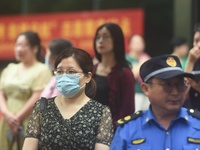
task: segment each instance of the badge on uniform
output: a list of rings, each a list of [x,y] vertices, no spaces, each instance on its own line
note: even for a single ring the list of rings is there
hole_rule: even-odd
[[[137,145],[145,142],[146,139],[144,138],[141,138],[133,140],[130,142],[134,145]]]
[[[166,62],[169,66],[174,67],[177,65],[176,60],[172,57],[168,57],[166,61]]]
[[[198,138],[196,138],[188,137],[187,140],[189,143],[200,144],[200,139]]]

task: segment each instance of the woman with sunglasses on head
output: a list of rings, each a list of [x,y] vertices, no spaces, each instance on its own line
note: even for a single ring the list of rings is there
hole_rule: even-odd
[[[59,55],[55,62],[55,66],[56,70],[54,72],[56,76],[56,86],[61,95],[53,98],[48,99],[48,103],[46,109],[42,116],[42,121],[40,120],[41,116],[40,111],[40,100],[36,103],[29,122],[27,127],[26,138],[24,143],[23,150],[47,149],[51,149],[84,150],[108,150],[112,139],[113,134],[112,121],[110,110],[107,106],[103,105],[92,99],[95,93],[96,85],[92,77],[93,63],[91,58],[89,54],[85,51],[80,49],[74,48],[69,48],[63,52]]]
[[[123,117],[134,112],[134,94],[135,96],[134,89],[134,78],[129,65],[125,58],[125,49],[124,36],[122,30],[118,24],[112,23],[106,23],[97,28],[94,40],[94,46],[95,56],[98,61],[94,68],[94,78],[97,84],[97,91],[95,96],[95,100],[110,107],[112,115],[113,120],[114,130],[116,127],[116,121],[122,117]]]
[[[35,32],[31,31],[26,31],[19,34],[16,39],[14,49],[16,59],[20,63],[10,63],[3,71],[1,75],[0,86],[0,109],[3,115],[3,117],[0,122],[0,150],[17,149],[17,148],[21,150],[24,138],[23,132],[24,133],[34,104],[40,97],[41,92],[49,81],[51,77],[51,73],[47,66],[39,61],[42,59],[41,54],[42,47],[41,42],[39,35]]]

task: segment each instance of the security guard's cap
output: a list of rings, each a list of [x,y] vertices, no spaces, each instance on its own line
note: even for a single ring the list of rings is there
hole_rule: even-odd
[[[143,81],[143,82],[147,82],[150,78],[155,77],[162,79],[167,79],[172,78],[177,76],[181,76],[185,77],[194,78],[194,75],[192,74],[183,72],[182,67],[180,61],[178,57],[174,55],[162,55],[160,56],[154,57],[150,59],[143,63],[141,67],[140,68],[140,75]]]

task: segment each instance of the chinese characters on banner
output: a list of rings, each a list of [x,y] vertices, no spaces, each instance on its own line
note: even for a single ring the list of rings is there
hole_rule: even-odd
[[[143,9],[124,9],[122,10],[117,10],[95,11],[88,11],[68,13],[57,13],[30,15],[5,16],[0,16],[0,59],[3,60],[10,59],[14,59],[14,54],[13,50],[16,37],[20,32],[28,30],[32,30],[38,32],[42,40],[43,46],[47,47],[48,43],[54,38],[65,38],[70,40],[74,43],[75,47],[78,47],[87,50],[92,56],[94,55],[93,48],[93,40],[95,32],[98,26],[106,22],[113,22],[119,24],[124,32],[126,45],[127,45],[129,39],[131,35],[135,33],[143,35]]]

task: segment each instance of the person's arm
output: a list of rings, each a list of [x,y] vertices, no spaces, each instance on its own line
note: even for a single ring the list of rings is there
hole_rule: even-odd
[[[0,110],[3,115],[7,112],[8,112],[8,109],[5,97],[5,95],[3,91],[4,90],[0,90]]]
[[[23,145],[23,150],[38,150],[39,137],[41,132],[41,122],[40,118],[41,120],[40,107],[40,101],[37,101],[34,106],[33,110],[28,123],[27,126],[27,128],[25,138]]]
[[[2,114],[5,118],[8,124],[12,123],[11,122],[11,120],[9,120],[14,117],[9,117],[10,116],[14,115],[9,111],[7,104],[6,94],[5,93],[4,88],[5,84],[4,86],[4,82],[6,79],[6,77],[9,72],[8,73],[9,68],[8,70],[9,67],[8,67],[4,69],[1,74],[0,79],[0,110]],[[9,119],[7,118],[11,118]]]
[[[186,63],[185,70],[183,71],[191,73],[193,71],[194,67],[195,64],[200,57],[200,49],[198,47],[194,47],[189,51],[188,58]],[[191,87],[195,89],[196,91],[200,91],[200,83],[197,82],[191,79],[187,79],[187,81],[189,85],[187,91],[188,92],[190,88]]]
[[[104,144],[96,143],[95,145],[95,149],[93,150],[109,150],[109,146]]]
[[[22,121],[29,116],[32,110],[33,106],[36,101],[40,99],[40,94],[41,96],[42,91],[48,83],[50,80],[52,75],[51,74],[50,70],[45,66],[45,68],[41,69],[40,68],[40,73],[39,71],[36,77],[35,77],[33,85],[32,84],[31,88],[33,92],[31,96],[27,101],[25,105],[23,107],[17,114],[16,116],[18,117],[20,121]]]
[[[116,122],[119,119],[131,114],[134,113],[135,109],[134,102],[135,91],[134,93],[135,88],[134,90],[135,81],[131,71],[128,70],[130,69],[124,69],[123,73],[120,77],[120,88],[119,90],[121,94],[120,99],[121,97],[120,104],[120,109],[119,107],[117,119]]]
[[[22,121],[26,118],[28,117],[26,116],[29,116],[33,109],[33,106],[36,101],[40,99],[40,96],[42,91],[40,90],[41,91],[37,91],[33,92],[33,93],[30,98],[29,98],[27,102],[21,110],[17,113],[16,117],[21,121]]]
[[[98,131],[96,139],[95,150],[109,150],[109,146],[111,143],[113,136],[113,129],[111,113],[109,108],[107,107],[105,108],[104,108],[100,124],[99,125]]]
[[[186,63],[185,70],[183,71],[188,72],[192,72],[193,69],[195,64],[200,57],[200,49],[198,47],[194,47],[189,51],[188,58]]]
[[[18,127],[20,123],[19,119],[12,113],[10,112],[7,106],[7,101],[6,103],[5,95],[2,89],[0,92],[0,109],[2,113],[2,114],[4,117],[13,135],[17,135],[16,134],[18,130]]]
[[[24,142],[22,150],[38,150],[38,144],[39,140],[35,138],[26,138]]]
[[[13,70],[9,68],[13,66],[11,64],[6,68],[4,69],[1,75],[0,82],[0,110],[6,121],[13,135],[17,135],[15,134],[17,133],[20,122],[20,121],[9,109],[7,105],[7,96],[4,90],[4,88],[5,84],[4,86],[6,79],[8,73],[9,75],[10,71],[8,70]]]

